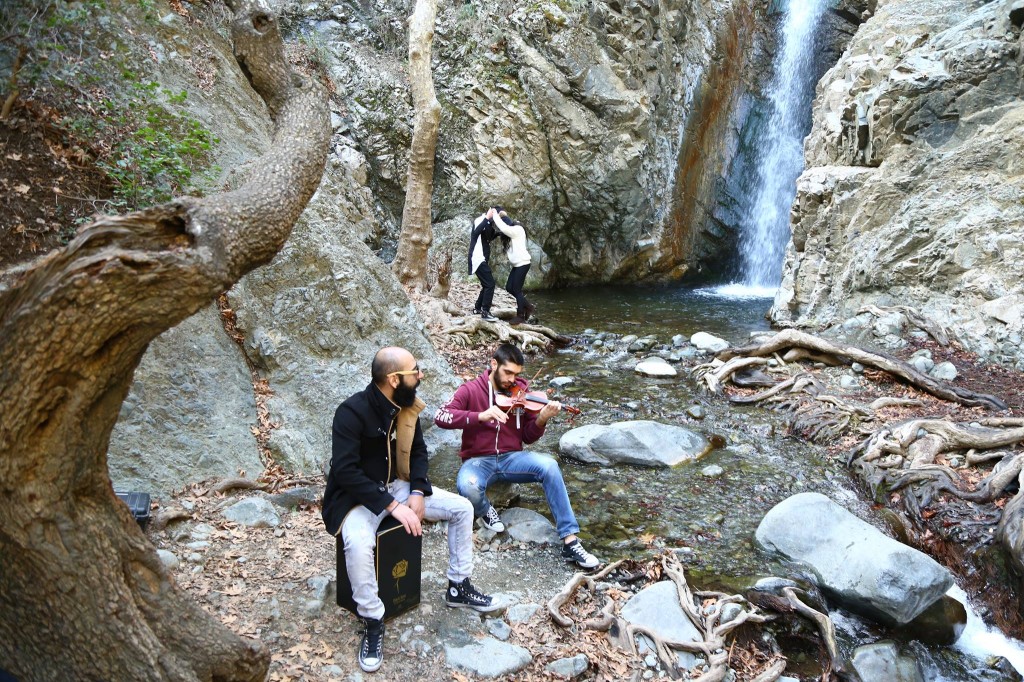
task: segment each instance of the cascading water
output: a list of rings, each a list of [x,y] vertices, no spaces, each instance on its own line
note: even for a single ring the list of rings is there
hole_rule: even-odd
[[[762,128],[755,141],[753,180],[750,187],[749,200],[742,216],[741,232],[742,284],[747,288],[765,290],[766,295],[772,295],[779,285],[785,248],[790,236],[789,221],[790,207],[795,196],[795,181],[803,167],[803,140],[810,128],[811,110],[817,71],[814,67],[815,32],[830,0],[788,0],[779,48],[773,65],[774,73],[768,89]]]

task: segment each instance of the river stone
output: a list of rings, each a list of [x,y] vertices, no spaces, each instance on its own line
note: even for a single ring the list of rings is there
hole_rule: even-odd
[[[800,493],[783,501],[769,511],[756,529],[755,538],[761,546],[810,567],[817,584],[852,610],[889,625],[908,623],[943,596],[953,583],[950,573],[928,556],[885,535],[820,493]]]
[[[919,372],[926,374],[930,372],[935,367],[935,363],[930,357],[923,355],[912,356],[908,363],[915,368]]]
[[[905,635],[907,640],[912,639],[927,644],[942,646],[951,646],[957,641],[966,626],[967,618],[966,609],[960,601],[948,595],[944,596],[926,609],[909,623],[894,631],[898,636]]]
[[[532,510],[519,507],[515,507],[506,510],[500,515],[506,527],[506,531],[512,539],[521,542],[528,542],[538,544],[556,544],[559,540],[558,534],[550,521],[542,515]]]
[[[645,588],[628,600],[621,610],[621,616],[628,622],[648,629],[661,639],[683,642],[694,641],[698,642],[703,641],[703,637],[685,614],[680,604],[677,588],[672,581],[662,581]]]
[[[561,678],[574,679],[581,675],[589,669],[590,662],[586,655],[579,654],[570,658],[563,658],[554,661],[545,666],[545,670]]]
[[[506,613],[506,617],[509,623],[524,623],[529,621],[537,612],[542,607],[538,604],[534,603],[528,603],[524,604],[517,604],[508,608]]]
[[[248,497],[230,506],[223,511],[223,516],[230,521],[235,522],[244,526],[257,528],[264,527],[277,527],[281,521],[277,511],[270,501],[261,497]]]
[[[707,352],[716,353],[726,349],[731,345],[728,342],[720,338],[704,332],[699,332],[691,336],[690,343],[699,350]]]
[[[652,377],[671,377],[677,375],[677,371],[666,360],[656,356],[647,358],[641,361],[634,367],[634,371],[640,374]]]
[[[487,678],[498,677],[515,673],[529,665],[533,658],[525,648],[499,641],[491,637],[486,637],[466,646],[457,647],[445,644],[445,652],[446,662],[448,666],[460,669]]]
[[[162,564],[168,569],[173,571],[178,568],[180,562],[175,554],[170,551],[162,549],[158,549],[157,552],[159,558]]]
[[[123,404],[109,444],[108,459],[111,478],[115,489],[147,491],[160,496],[193,481],[237,476],[240,469],[255,477],[264,470],[251,429],[256,421],[256,410],[251,378],[240,349],[225,332],[216,306],[210,305],[152,341],[137,370],[130,391]]]
[[[882,641],[871,644],[861,646],[855,649],[851,657],[851,663],[854,669],[859,675],[862,682],[925,682],[923,675],[917,662],[914,658],[901,655],[895,643],[891,641]]]
[[[562,435],[559,442],[560,452],[564,455],[584,462],[605,465],[612,463],[623,463],[654,467],[665,467],[696,459],[708,449],[709,443],[703,436],[681,427],[647,420],[638,420],[605,425],[593,424],[575,428]]]
[[[950,362],[941,362],[934,366],[929,373],[934,378],[943,381],[949,382],[954,380],[958,377],[958,372],[955,366]]]

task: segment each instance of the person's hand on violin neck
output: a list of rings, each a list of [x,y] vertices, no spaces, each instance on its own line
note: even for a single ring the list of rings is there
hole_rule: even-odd
[[[508,414],[501,408],[497,405],[493,405],[485,411],[478,414],[478,421],[482,423],[496,421],[502,424],[506,423],[508,419]]]
[[[545,426],[549,419],[556,414],[561,411],[562,407],[560,402],[556,401],[548,401],[540,411],[537,418],[537,424],[542,427]]]

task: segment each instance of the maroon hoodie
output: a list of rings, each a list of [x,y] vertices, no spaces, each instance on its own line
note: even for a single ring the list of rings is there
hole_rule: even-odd
[[[494,455],[523,450],[523,444],[533,443],[543,435],[545,428],[537,423],[537,414],[519,409],[513,410],[505,424],[494,422],[479,422],[478,415],[494,405],[494,390],[490,380],[490,372],[486,370],[483,374],[459,387],[451,399],[436,412],[434,421],[437,426],[448,429],[463,429],[462,445],[459,455],[462,460],[485,455]],[[515,382],[526,391],[529,382],[519,376]]]

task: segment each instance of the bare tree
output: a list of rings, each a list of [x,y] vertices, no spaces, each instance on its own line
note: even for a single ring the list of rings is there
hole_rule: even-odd
[[[436,0],[417,0],[413,15],[410,20],[409,39],[409,76],[415,114],[414,132],[411,147],[402,226],[393,271],[403,284],[417,291],[425,292],[428,288],[427,277],[428,250],[432,242],[431,214],[434,162],[441,112],[432,81],[431,52],[437,4]]]
[[[275,126],[274,141],[241,189],[203,199],[186,198],[124,216],[100,218],[69,244],[0,282],[0,523],[0,662],[21,680],[263,680],[270,658],[258,643],[235,635],[180,591],[123,504],[113,494],[106,457],[110,435],[140,359],[153,338],[205,306],[250,270],[269,261],[281,247],[322,177],[330,134],[326,95],[318,85],[293,73],[285,59],[277,19],[258,7],[227,0],[235,15],[232,32],[238,64],[266,103]]]

